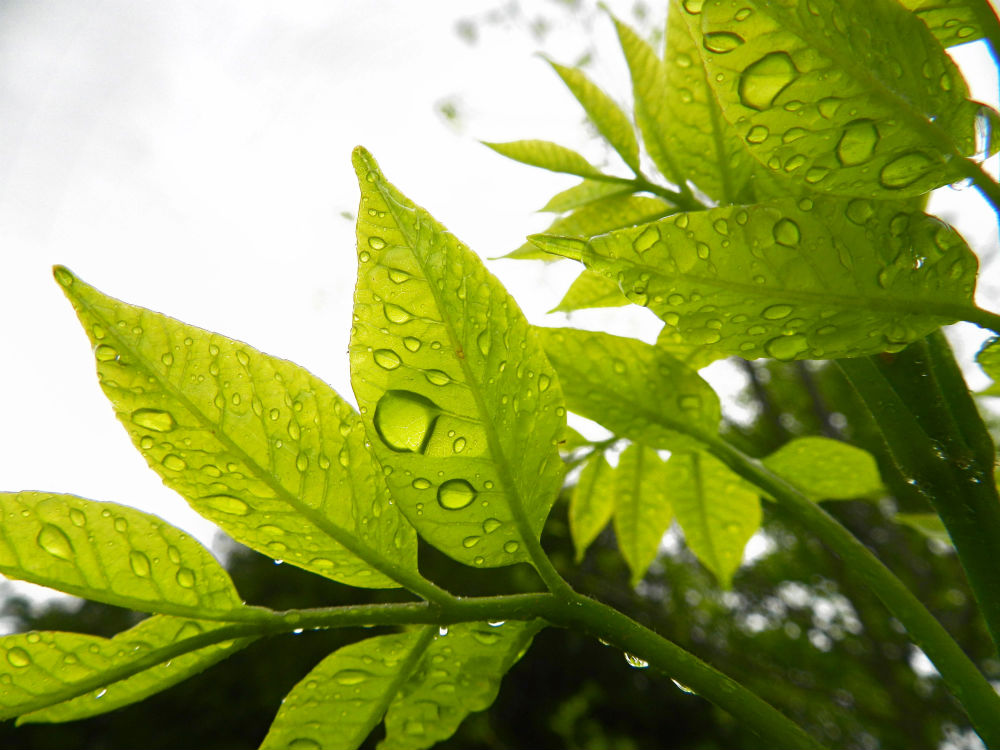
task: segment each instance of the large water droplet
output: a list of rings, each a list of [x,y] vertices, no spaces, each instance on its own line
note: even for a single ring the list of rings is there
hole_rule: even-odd
[[[147,578],[151,575],[151,564],[147,556],[142,552],[133,550],[129,555],[129,560],[130,566],[135,574],[140,577]]]
[[[779,320],[788,317],[794,309],[791,306],[783,304],[776,304],[765,308],[762,312],[762,317],[769,320]]]
[[[450,510],[460,510],[470,505],[477,496],[476,490],[470,483],[463,479],[453,479],[445,482],[438,489],[437,498],[441,507]]]
[[[81,527],[85,526],[87,521],[86,516],[81,510],[74,508],[69,510],[69,517],[74,526]]]
[[[435,423],[440,413],[439,407],[426,397],[408,391],[390,390],[383,395],[377,404],[373,420],[376,431],[384,443],[391,449],[398,452],[424,452],[431,437]]]
[[[430,383],[436,386],[443,386],[447,385],[451,382],[451,378],[441,370],[431,369],[424,371],[425,378]]]
[[[404,347],[411,352],[416,352],[422,347],[422,343],[419,338],[412,337],[404,337],[403,340]]]
[[[59,528],[51,524],[44,524],[36,537],[36,542],[40,547],[51,555],[60,559],[69,561],[74,557],[74,550],[70,541],[64,532]]]
[[[497,530],[502,524],[498,519],[494,518],[490,518],[483,521],[482,527],[485,533],[489,534]]]
[[[383,238],[376,236],[371,236],[368,240],[368,244],[372,249],[379,250],[385,248],[386,244],[385,240]]]
[[[921,152],[910,152],[893,159],[882,168],[879,177],[881,185],[888,189],[899,189],[907,187],[918,181],[933,169],[935,165],[933,159]]]
[[[764,347],[766,352],[770,357],[781,360],[791,360],[807,349],[807,340],[805,336],[800,334],[794,334],[775,337],[767,342]]]
[[[647,661],[628,652],[624,652],[624,657],[628,665],[632,667],[641,669],[649,666]]]
[[[105,344],[100,344],[94,349],[95,358],[100,362],[104,362],[113,361],[117,359],[119,355],[117,350],[112,346]]]
[[[136,424],[152,431],[161,432],[167,432],[173,430],[176,425],[176,423],[172,415],[166,411],[146,408],[141,408],[131,413],[131,421]]]
[[[869,201],[864,199],[853,199],[848,204],[846,210],[847,218],[852,222],[860,226],[865,225],[875,212],[873,204]]]
[[[363,670],[351,669],[346,669],[340,671],[333,675],[334,681],[342,685],[357,685],[367,680],[372,675],[368,672]]]
[[[774,225],[773,232],[774,239],[777,243],[785,246],[792,247],[800,243],[801,235],[798,224],[792,220],[787,218],[782,218]]]
[[[846,125],[836,147],[836,155],[841,164],[845,166],[853,166],[861,164],[870,159],[873,155],[879,140],[879,134],[875,123],[871,120],[866,118],[852,121]]]
[[[769,135],[769,131],[767,127],[760,125],[755,125],[750,129],[745,137],[748,142],[752,144],[759,144],[765,141]]]
[[[250,509],[247,503],[240,499],[229,495],[220,494],[220,495],[209,496],[201,499],[200,502],[212,509],[225,514],[242,516],[247,514]]]
[[[772,52],[762,57],[746,68],[740,78],[738,86],[738,94],[742,103],[749,108],[762,111],[770,108],[777,97],[797,76],[798,72],[794,65],[790,56],[785,52]]]
[[[20,647],[13,647],[8,650],[6,656],[8,662],[16,668],[23,668],[28,666],[33,662],[28,652],[24,649]]]
[[[181,471],[186,468],[187,465],[185,460],[176,454],[167,454],[161,461],[162,465],[167,469],[173,471]]]
[[[373,358],[377,365],[387,370],[392,370],[398,368],[401,363],[400,357],[393,351],[389,349],[378,349],[373,352]]]
[[[195,583],[195,573],[191,570],[187,568],[181,568],[177,573],[175,578],[177,582],[181,587],[191,589]]]
[[[473,535],[464,538],[462,542],[464,548],[471,548],[475,546],[481,541],[482,537],[477,535]]]
[[[725,54],[731,52],[744,43],[744,39],[736,33],[722,31],[724,32],[717,32],[709,33],[704,36],[703,44],[706,49],[717,54]]]
[[[384,313],[386,318],[392,323],[401,324],[405,323],[413,319],[413,316],[405,309],[397,305],[390,303],[386,303],[384,306]]]

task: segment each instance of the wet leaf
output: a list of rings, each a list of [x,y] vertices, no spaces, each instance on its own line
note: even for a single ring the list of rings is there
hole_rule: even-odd
[[[816,499],[849,499],[873,495],[884,490],[874,457],[862,449],[840,441],[814,436],[793,439],[761,461],[766,467]]]
[[[101,386],[133,441],[151,467],[199,513],[217,523],[236,540],[264,554],[349,585],[377,588],[398,586],[389,575],[395,570],[416,571],[416,537],[411,527],[390,504],[387,490],[365,446],[364,427],[353,409],[326,384],[295,364],[262,353],[247,345],[106,296],[60,267],[55,272],[94,346]]]
[[[892,518],[898,523],[908,526],[930,540],[952,547],[953,543],[943,522],[936,513],[898,513]]]
[[[955,180],[960,174],[947,162],[975,152],[974,124],[979,105],[970,101],[962,75],[921,20],[892,0],[775,0],[756,0],[735,4],[710,0],[689,23],[700,22],[707,70],[726,119],[737,129],[755,158],[773,172],[788,173],[813,189],[845,196],[896,198],[920,194]]]
[[[608,307],[616,307],[628,305],[630,301],[624,296],[615,281],[607,277],[589,270],[584,270],[571,285],[558,305],[548,312],[569,312],[582,309]]]
[[[738,355],[747,359],[768,356],[781,360],[850,357],[900,349],[943,325],[975,313],[971,299],[977,272],[976,257],[956,232],[936,219],[891,202],[802,198],[684,213],[646,225],[597,236],[589,242],[549,236],[533,237],[531,241],[548,251],[581,260],[590,269],[615,279],[631,301],[648,307],[667,324],[659,340],[665,344],[710,348],[718,355]]]
[[[984,4],[976,0],[900,0],[901,4],[914,12],[943,46],[947,47],[970,42],[983,38],[984,34],[976,15],[975,6]]]
[[[587,548],[610,521],[615,505],[615,489],[612,479],[613,471],[602,452],[588,458],[570,497],[569,524],[578,564],[582,560]]]
[[[569,409],[601,424],[615,434],[657,448],[673,450],[690,450],[702,445],[702,436],[715,436],[721,416],[718,396],[698,374],[655,346],[633,339],[570,328],[537,328],[540,339],[563,384]]]
[[[631,572],[631,585],[637,585],[657,556],[660,542],[675,513],[669,498],[667,465],[653,449],[634,443],[624,450],[613,473],[615,498],[614,517],[614,528],[619,548]]]
[[[422,209],[415,206],[384,179],[372,157],[359,148],[354,159],[363,195],[358,224],[359,273],[351,345],[352,380],[371,443],[398,505],[426,540],[462,563],[488,568],[529,560],[528,539],[534,544],[561,485],[564,469],[556,447],[565,427],[565,411],[558,381],[526,319],[497,280],[485,270],[480,260]]]
[[[761,511],[758,491],[740,478],[713,456],[700,452],[673,453],[667,464],[665,481],[668,496],[684,534],[687,545],[707,569],[713,573],[723,588],[730,588],[733,574],[740,565],[747,541],[761,526]]]
[[[555,172],[572,174],[584,177],[598,177],[603,174],[596,168],[589,164],[585,158],[571,149],[544,140],[522,140],[513,142],[499,143],[482,142],[483,144],[500,154],[518,162]]]
[[[244,606],[228,574],[204,547],[186,534],[158,518],[129,507],[87,500],[76,496],[38,492],[0,493],[0,514],[4,518],[0,538],[0,572],[9,577],[27,581],[97,601],[141,611],[151,611],[188,616],[218,616]]]

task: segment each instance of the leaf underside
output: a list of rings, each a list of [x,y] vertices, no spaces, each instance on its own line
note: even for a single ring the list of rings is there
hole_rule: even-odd
[[[619,548],[631,572],[631,582],[634,587],[644,576],[657,555],[660,542],[675,513],[669,498],[667,465],[654,450],[634,442],[623,451],[613,473],[615,500],[613,524]]]
[[[848,499],[872,495],[882,491],[883,487],[875,459],[871,454],[855,446],[835,440],[816,436],[807,436],[790,441],[761,461],[767,468],[798,487],[807,494],[816,499]]]

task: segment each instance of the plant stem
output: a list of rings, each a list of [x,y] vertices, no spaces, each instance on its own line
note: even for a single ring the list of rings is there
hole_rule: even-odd
[[[976,307],[972,313],[967,312],[963,315],[964,319],[986,329],[991,330],[1000,336],[1000,315]]]
[[[705,438],[708,449],[738,474],[752,482],[772,496],[789,515],[818,537],[844,561],[845,566],[866,583],[895,617],[905,626],[910,636],[932,661],[950,690],[963,706],[977,732],[989,747],[1000,747],[1000,698],[989,682],[936,619],[901,581],[855,537],[817,504],[792,485],[770,471],[759,462],[738,451],[720,437]]]
[[[982,165],[970,159],[956,159],[959,168],[964,176],[970,179],[987,200],[994,211],[1000,218],[1000,184],[995,180],[983,169]]]

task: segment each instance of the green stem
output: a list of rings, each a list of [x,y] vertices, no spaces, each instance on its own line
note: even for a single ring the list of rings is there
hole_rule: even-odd
[[[994,211],[1000,217],[1000,184],[995,180],[983,169],[981,164],[969,159],[956,159],[957,165],[963,175],[972,180],[973,184],[977,187],[990,204]]]
[[[780,504],[789,515],[818,537],[844,561],[845,566],[865,582],[889,610],[906,628],[910,636],[934,664],[948,688],[964,707],[974,727],[988,747],[1000,747],[1000,698],[989,682],[936,619],[901,581],[855,537],[816,503],[792,485],[771,472],[758,461],[745,455],[718,437],[705,437],[708,449],[738,474],[763,489]]]
[[[1000,315],[976,307],[972,313],[967,311],[963,316],[966,321],[971,322],[985,329],[991,330],[1000,336]]]

